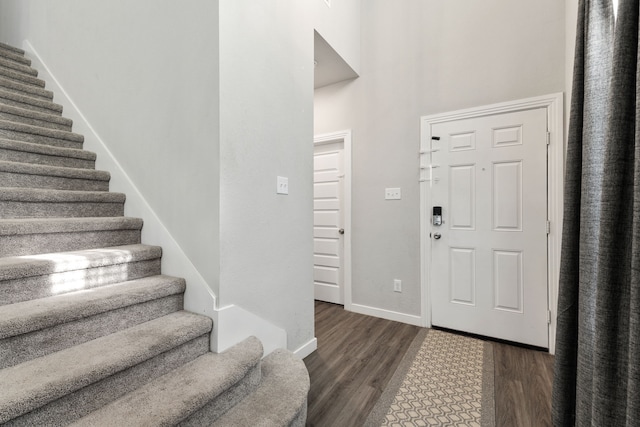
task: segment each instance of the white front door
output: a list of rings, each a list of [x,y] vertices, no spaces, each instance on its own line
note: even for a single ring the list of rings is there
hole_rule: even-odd
[[[524,111],[432,124],[431,135],[440,139],[432,139],[431,156],[432,178],[431,195],[432,207],[441,207],[443,224],[439,226],[431,225],[431,285],[433,325],[548,348],[547,293],[547,114],[545,107]]]
[[[343,237],[344,232],[343,209],[344,190],[343,181],[343,142],[335,142],[327,144],[316,145],[314,149],[314,293],[315,299],[338,304],[344,304],[344,290],[342,285],[344,276],[343,259],[344,244]]]

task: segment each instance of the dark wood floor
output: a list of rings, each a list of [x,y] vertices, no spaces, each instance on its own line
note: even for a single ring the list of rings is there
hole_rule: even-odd
[[[304,359],[311,378],[311,388],[309,393],[307,426],[357,427],[363,424],[420,328],[415,326],[357,314],[343,310],[342,306],[315,301],[315,322],[318,350]],[[553,357],[546,353],[494,342],[496,417],[496,427],[506,427],[551,426],[550,411]]]

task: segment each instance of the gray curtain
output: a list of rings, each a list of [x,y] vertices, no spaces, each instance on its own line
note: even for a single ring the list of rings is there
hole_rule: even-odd
[[[640,426],[640,125],[638,80],[638,21],[639,15],[638,0],[620,0],[616,22],[611,0],[580,0],[579,8],[566,170],[564,220],[553,397],[553,417],[555,426]]]

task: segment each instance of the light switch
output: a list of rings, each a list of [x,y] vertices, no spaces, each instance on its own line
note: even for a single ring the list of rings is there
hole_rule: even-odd
[[[288,178],[286,177],[277,176],[277,189],[276,193],[279,194],[288,195]]]
[[[385,191],[385,200],[400,200],[401,198],[401,188],[386,188]]]

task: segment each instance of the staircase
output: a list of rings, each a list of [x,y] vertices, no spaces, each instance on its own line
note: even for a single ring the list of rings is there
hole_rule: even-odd
[[[263,359],[262,345],[254,336],[219,354],[209,352],[212,319],[183,310],[185,280],[160,274],[161,247],[141,244],[142,219],[124,217],[125,194],[109,193],[109,172],[95,170],[95,154],[82,149],[84,136],[72,133],[72,122],[62,116],[62,107],[52,102],[53,94],[47,91],[23,51],[0,43],[0,424],[38,426],[70,425],[83,426],[171,426],[304,426],[306,419],[306,398],[310,381],[304,363],[285,350],[277,350]]]

